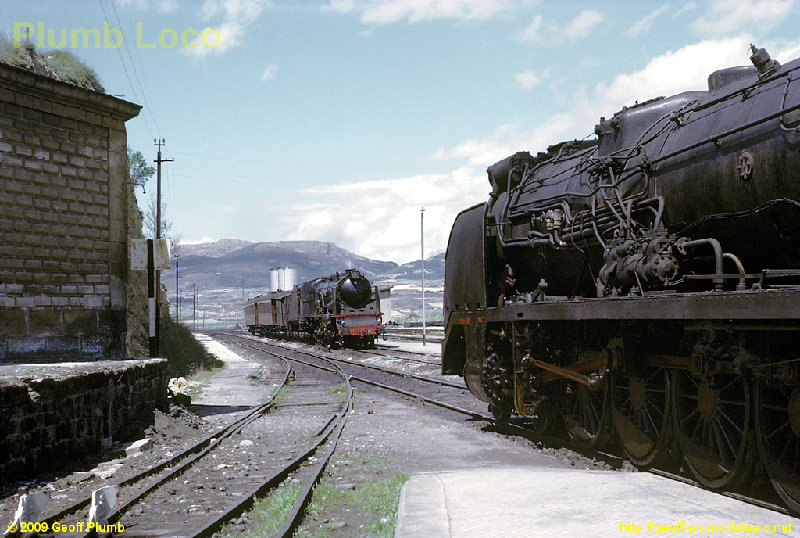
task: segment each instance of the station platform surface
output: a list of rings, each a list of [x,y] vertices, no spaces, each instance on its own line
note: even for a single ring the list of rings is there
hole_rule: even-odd
[[[661,536],[795,536],[800,534],[800,519],[646,472],[623,472],[564,469],[510,467],[422,474],[411,477],[402,488],[395,538],[440,537],[556,537]]]
[[[227,347],[222,343],[202,333],[193,333],[196,339],[211,353],[224,363],[223,369],[213,377],[212,381],[205,387],[200,395],[191,399],[194,405],[211,406],[244,407],[257,405],[262,402],[273,392],[275,384],[267,383],[256,383],[252,381],[260,379],[266,370],[262,363],[244,358]]]

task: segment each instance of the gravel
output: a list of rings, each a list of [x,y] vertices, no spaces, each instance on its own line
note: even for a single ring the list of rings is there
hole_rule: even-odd
[[[357,390],[354,407],[324,479],[345,490],[391,478],[401,473],[409,476],[419,473],[519,465],[546,468],[575,467],[589,469],[604,468],[602,464],[565,449],[543,449],[526,439],[511,437],[496,432],[490,424],[377,389],[361,386]],[[299,405],[300,401],[288,401],[284,407],[231,438],[225,449],[227,453],[208,473],[208,484],[199,488],[189,484],[184,488],[179,480],[171,486],[169,498],[137,507],[133,512],[146,519],[159,516],[179,505],[187,519],[200,519],[218,506],[209,500],[211,489],[230,498],[265,473],[271,458],[287,453],[278,440],[283,436],[294,439],[317,428],[321,409]],[[193,441],[203,439],[222,423],[243,412],[239,406],[232,411],[205,399],[206,405],[193,410],[173,407],[166,413],[156,411],[156,424],[147,432],[153,448],[133,457],[113,458],[93,469],[75,468],[59,475],[42,476],[38,481],[17,484],[15,489],[7,489],[0,499],[0,520],[11,521],[21,492],[46,490],[53,500],[43,515],[58,512],[58,507],[89,495],[93,490],[132,475],[176,453]],[[307,518],[303,528],[312,535],[353,536],[361,535],[374,514],[344,506]],[[417,373],[439,376],[438,366],[409,361],[405,362],[341,350],[334,353],[370,362],[382,362],[394,369],[406,367]],[[274,360],[252,350],[225,344],[242,358],[261,367]],[[259,383],[245,378],[241,391],[251,386],[256,405],[273,376],[267,376]],[[247,516],[240,518],[239,529],[244,530],[248,525]],[[298,384],[304,379],[300,369],[296,368]],[[123,516],[123,524],[129,525],[134,521]],[[232,376],[218,376],[229,384]],[[332,401],[342,395],[330,393]],[[302,347],[306,344],[288,344],[293,347]]]

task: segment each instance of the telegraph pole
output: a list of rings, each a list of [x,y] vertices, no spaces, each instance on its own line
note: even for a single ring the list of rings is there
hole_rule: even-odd
[[[197,302],[197,286],[195,282],[194,286],[193,303],[193,329],[195,333],[197,330],[197,322],[196,324],[197,318],[196,304]]]
[[[158,146],[157,159],[153,162],[157,162],[157,208],[156,231],[156,239],[161,239],[161,162],[171,162],[175,159],[162,159],[161,152],[161,146],[166,144],[165,139],[159,139],[161,140],[154,139],[154,145]]]
[[[161,146],[166,144],[163,138],[159,140],[154,139],[154,143],[158,148],[156,163],[157,163],[157,200],[156,233],[156,240],[161,239],[161,162],[171,162],[174,159],[162,159],[161,154]],[[156,269],[155,274],[155,346],[156,354],[160,354],[160,332],[159,328],[160,322],[159,309],[160,287],[160,271]]]
[[[176,269],[176,322],[179,323],[180,321],[180,299],[179,276],[179,255],[177,254],[175,255]]]
[[[420,222],[421,240],[420,238],[421,248],[421,276],[422,298],[422,343],[424,347],[426,344],[426,320],[425,297],[424,259],[424,205],[420,211],[421,218]]]

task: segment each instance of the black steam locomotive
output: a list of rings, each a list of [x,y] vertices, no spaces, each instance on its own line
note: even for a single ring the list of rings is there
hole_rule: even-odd
[[[373,347],[375,338],[382,332],[380,301],[377,289],[357,270],[349,269],[344,272],[302,283],[293,290],[272,292],[250,299],[244,306],[245,325],[250,333],[262,335],[307,335],[313,337],[315,341],[326,346]]]
[[[794,511],[800,509],[800,87],[800,59],[782,66],[763,50],[752,47],[752,66],[723,69],[708,76],[708,91],[692,91],[635,104],[596,124],[594,140],[559,143],[536,155],[521,151],[487,168],[492,191],[488,201],[460,212],[452,228],[446,258],[445,299],[446,336],[442,348],[442,372],[463,375],[472,394],[485,401],[499,421],[518,413],[543,429],[562,423],[571,439],[591,447],[615,440],[635,464],[649,467],[670,456],[682,459],[698,481],[711,488],[732,488],[752,475],[758,457],[779,494]]]

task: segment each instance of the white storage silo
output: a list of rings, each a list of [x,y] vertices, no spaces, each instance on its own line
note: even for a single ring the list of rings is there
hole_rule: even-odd
[[[278,291],[280,283],[279,275],[280,271],[279,268],[270,268],[269,287],[270,291]]]
[[[292,290],[298,283],[298,270],[295,268],[286,267],[284,270],[284,285],[283,290]]]

